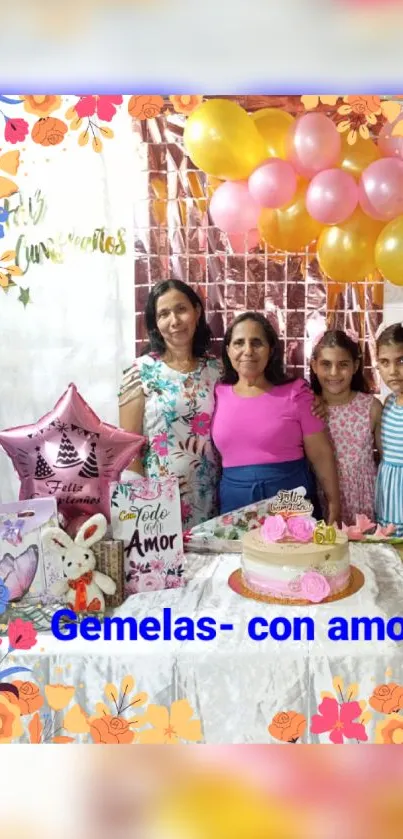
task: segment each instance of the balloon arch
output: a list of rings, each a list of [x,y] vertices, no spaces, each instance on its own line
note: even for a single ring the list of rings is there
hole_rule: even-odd
[[[211,99],[202,103],[187,119],[184,132],[185,148],[192,162],[212,178],[218,179],[210,203],[210,214],[215,225],[228,234],[249,234],[250,240],[260,241],[277,251],[299,252],[316,240],[316,252],[320,268],[329,279],[338,283],[358,282],[379,271],[384,278],[396,285],[403,285],[403,138],[395,138],[383,130],[377,142],[359,137],[352,146],[328,116],[320,112],[306,113],[295,119],[288,113],[276,108],[265,108],[250,115],[236,102],[225,99]]]

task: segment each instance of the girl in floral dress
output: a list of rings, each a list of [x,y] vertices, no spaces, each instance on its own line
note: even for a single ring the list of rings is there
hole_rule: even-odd
[[[148,441],[142,460],[132,462],[130,469],[151,478],[159,478],[174,473],[178,478],[181,501],[183,527],[188,529],[215,516],[217,511],[218,460],[210,438],[210,424],[214,402],[214,387],[220,375],[220,363],[207,353],[211,336],[201,300],[191,287],[178,280],[166,280],[157,284],[151,291],[145,312],[147,329],[150,342],[150,351],[138,358],[124,374],[119,400],[121,427],[145,435]]]
[[[356,515],[364,514],[374,522],[375,483],[377,471],[374,456],[375,444],[380,452],[380,433],[382,405],[370,392],[364,377],[362,353],[357,338],[338,330],[329,330],[322,335],[314,347],[311,362],[311,385],[314,392],[322,397],[327,406],[327,422],[328,430],[335,452],[339,480],[342,522],[349,526],[355,524]]]

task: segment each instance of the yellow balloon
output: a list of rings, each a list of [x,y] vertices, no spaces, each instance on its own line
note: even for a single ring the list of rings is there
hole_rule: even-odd
[[[338,225],[334,225],[323,230],[319,238],[317,248],[317,256],[320,268],[327,277],[335,282],[348,283],[362,280],[375,271],[375,243],[385,223],[374,220],[365,214],[359,207],[349,219]]]
[[[290,252],[299,252],[307,247],[313,240],[317,239],[324,226],[312,218],[308,213],[305,206],[305,198],[308,185],[305,181],[300,181],[294,199],[286,206],[277,210],[263,209],[259,219],[259,230],[262,240],[275,249]]]
[[[193,163],[203,171],[218,178],[230,180],[240,180],[248,178],[252,171],[264,161],[267,157],[264,141],[246,111],[233,101],[220,99],[211,99],[199,105],[186,121],[184,132],[184,142],[185,148]]]
[[[342,169],[350,174],[358,180],[361,176],[363,170],[373,162],[379,159],[381,155],[378,148],[373,141],[369,139],[365,140],[358,134],[356,141],[353,146],[348,144],[346,135],[342,133],[342,144],[341,161],[340,165]]]
[[[403,286],[403,216],[398,216],[386,225],[380,234],[375,247],[375,255],[376,265],[382,276],[394,285]]]
[[[173,793],[154,811],[153,826],[156,835],[161,835],[155,830],[161,826],[161,834],[168,839],[246,839],[288,839],[300,836],[297,820],[275,802],[233,779],[225,779],[213,776],[209,779],[206,777],[186,783]]]
[[[289,129],[296,120],[288,113],[276,108],[267,108],[256,111],[251,117],[265,142],[267,156],[286,159],[286,139]]]

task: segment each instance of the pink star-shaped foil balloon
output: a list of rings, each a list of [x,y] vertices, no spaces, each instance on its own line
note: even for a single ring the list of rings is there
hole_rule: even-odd
[[[110,520],[110,483],[118,480],[121,473],[141,451],[145,438],[103,422],[92,410],[78,392],[75,384],[71,384],[50,412],[33,424],[0,431],[0,443],[11,459],[21,481],[19,499],[24,500],[39,497],[52,496],[57,500],[59,512],[69,521],[78,516],[102,513]]]

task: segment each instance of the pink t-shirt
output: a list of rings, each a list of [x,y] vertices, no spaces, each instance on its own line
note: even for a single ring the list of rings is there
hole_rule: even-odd
[[[241,397],[234,392],[232,385],[217,384],[215,390],[216,401],[211,430],[214,443],[221,456],[223,468],[291,461],[304,458],[303,441],[304,437],[325,430],[324,422],[312,415],[313,394],[306,382],[300,378],[293,382],[273,387],[271,391],[255,397]]]

